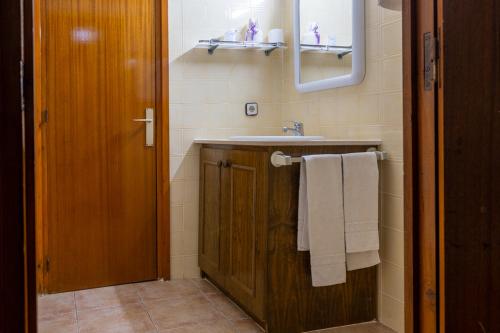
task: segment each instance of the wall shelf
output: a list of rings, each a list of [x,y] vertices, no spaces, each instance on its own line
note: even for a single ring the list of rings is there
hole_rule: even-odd
[[[352,53],[352,46],[348,46],[326,45],[321,45],[305,44],[301,44],[301,53],[324,53],[335,54],[340,59],[349,54]]]
[[[198,44],[194,47],[207,49],[210,55],[214,54],[215,50],[218,49],[246,50],[259,50],[264,51],[265,55],[268,56],[276,49],[287,49],[287,43],[267,43],[263,42],[259,43],[255,42],[239,42],[225,41],[214,39],[209,40],[199,40]]]

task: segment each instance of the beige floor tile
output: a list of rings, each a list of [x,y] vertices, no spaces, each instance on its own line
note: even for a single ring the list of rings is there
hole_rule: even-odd
[[[58,319],[52,320],[39,320],[38,325],[38,333],[78,333],[78,328],[76,318],[73,314],[66,314],[64,315],[60,315]]]
[[[140,303],[141,299],[138,293],[138,287],[134,283],[129,285],[124,285],[78,291],[75,294],[76,305],[78,311],[82,311],[96,309],[109,308],[119,306],[124,306],[133,303]]]
[[[200,294],[200,290],[192,281],[188,280],[174,280],[172,281],[159,281],[149,282],[137,284],[138,291],[141,298],[145,301],[161,299],[170,299],[189,296],[196,295]]]
[[[121,307],[117,307],[105,309],[82,311],[78,311],[78,317],[79,333],[152,333],[156,332],[156,328],[142,305],[136,304],[132,304]]]
[[[231,321],[230,324],[235,333],[261,333],[265,331],[259,326],[251,319],[239,319],[241,320]]]
[[[40,296],[38,299],[38,317],[40,321],[47,320],[53,320],[58,319],[61,315],[70,314],[75,315],[75,300],[73,291],[68,293],[65,293],[49,295]]]
[[[148,312],[155,323],[160,329],[167,329],[178,328],[195,324],[199,324],[208,322],[217,321],[224,319],[221,313],[219,313],[207,299],[200,293],[199,295],[177,298],[152,301],[143,301]]]
[[[190,325],[178,328],[164,330],[160,330],[160,333],[236,333],[231,327],[228,321],[224,319],[203,323]]]
[[[238,306],[225,296],[219,293],[217,294],[207,294],[206,296],[210,302],[214,305],[214,307],[222,313],[227,319],[231,320],[244,319],[248,318],[244,311],[238,307]]]
[[[221,293],[221,291],[210,282],[208,280],[202,279],[193,279],[192,281],[204,294],[208,294]]]

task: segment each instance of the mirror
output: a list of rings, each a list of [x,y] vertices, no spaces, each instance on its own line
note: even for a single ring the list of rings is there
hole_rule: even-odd
[[[365,29],[364,0],[294,0],[294,51],[295,83],[296,89],[300,92],[309,92],[359,84],[363,81],[365,74]]]

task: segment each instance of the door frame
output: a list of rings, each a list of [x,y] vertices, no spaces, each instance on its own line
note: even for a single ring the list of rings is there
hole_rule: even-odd
[[[0,3],[0,28],[5,33],[1,52],[0,71],[3,77],[0,81],[0,203],[0,292],[2,299],[0,306],[0,332],[36,332],[36,309],[34,227],[34,204],[33,117],[33,93],[32,22],[31,18],[32,6],[29,0],[17,1],[4,1]]]
[[[436,79],[430,90],[424,90],[424,33],[430,32],[433,38],[439,39],[438,15],[439,11],[437,0],[403,0],[403,105],[404,109],[403,124],[404,150],[404,207],[405,235],[404,239],[405,259],[404,270],[405,282],[404,294],[405,298],[405,333],[430,333],[439,331],[440,320],[439,315],[441,298],[439,292],[438,272],[439,258],[438,254],[440,243],[438,236],[438,224],[442,201],[440,193],[441,170],[438,128],[438,103],[439,91]],[[439,62],[437,61],[436,73],[440,72]],[[437,54],[437,47],[432,50]]]
[[[155,74],[156,90],[155,94],[156,124],[155,137],[156,159],[156,217],[156,225],[157,279],[169,280],[171,276],[170,259],[170,196],[169,141],[169,77],[168,32],[168,1],[154,0],[155,10],[155,56],[156,70]],[[44,118],[43,114],[46,107],[45,91],[46,87],[46,73],[45,44],[43,39],[45,22],[45,4],[47,0],[34,0],[34,39],[33,43],[34,51],[35,110],[34,115],[35,166],[36,256],[36,285],[39,293],[45,293],[47,289],[47,276],[45,260],[48,246],[47,201],[46,139]]]

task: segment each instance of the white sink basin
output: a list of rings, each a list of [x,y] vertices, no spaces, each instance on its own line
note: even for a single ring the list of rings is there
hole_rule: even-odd
[[[233,136],[228,139],[235,141],[247,141],[270,142],[282,142],[307,141],[322,140],[325,138],[322,136]]]

